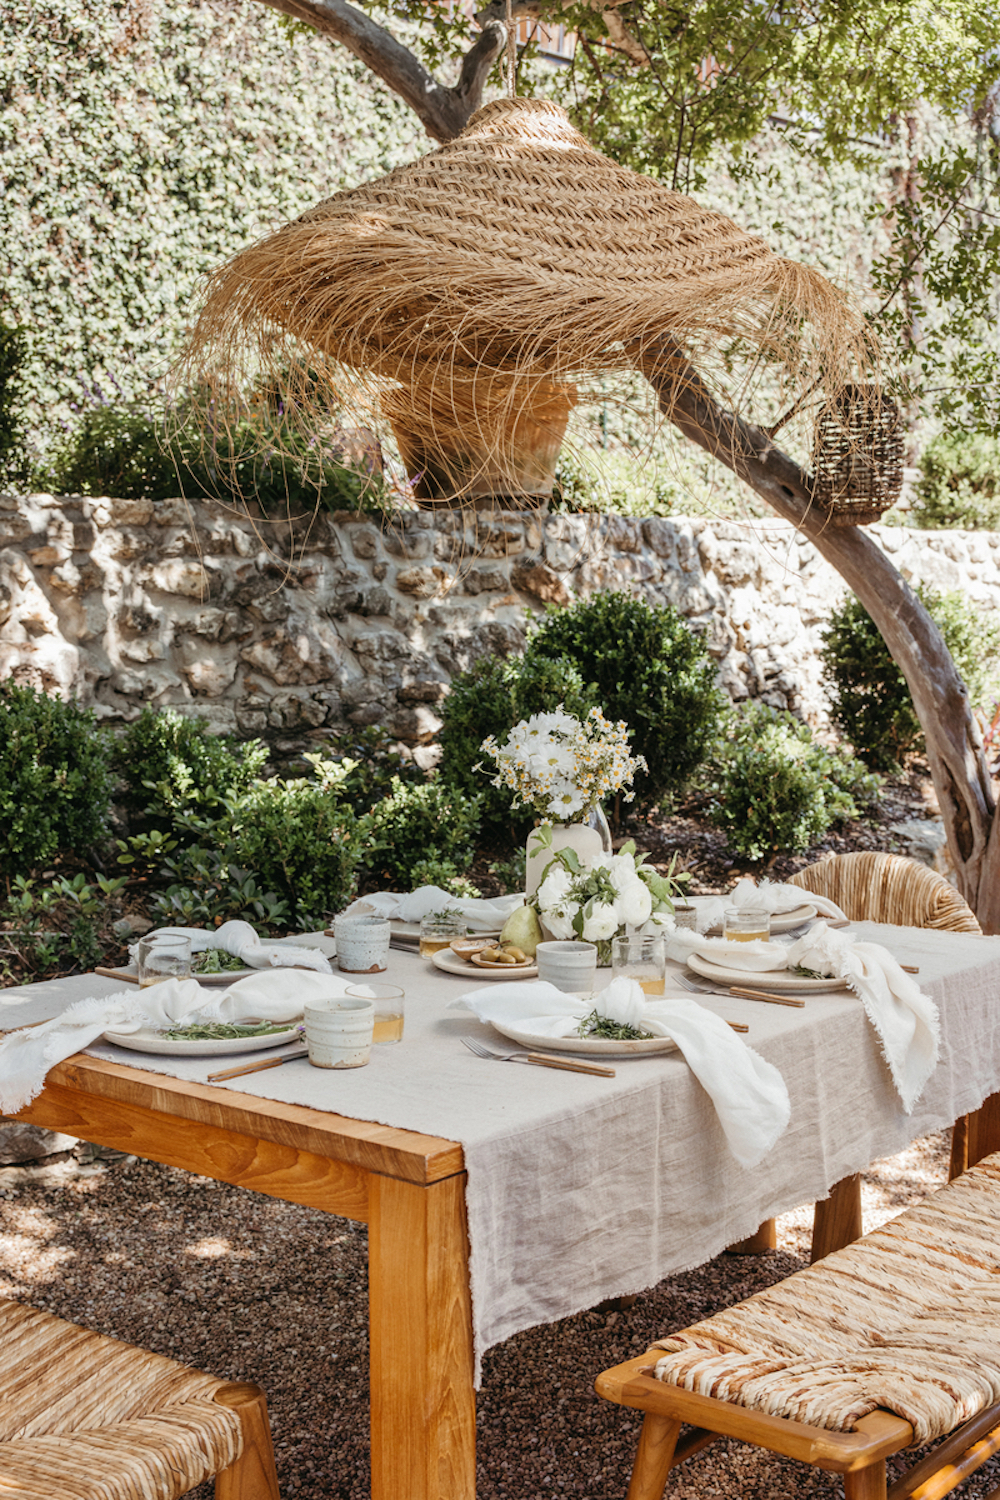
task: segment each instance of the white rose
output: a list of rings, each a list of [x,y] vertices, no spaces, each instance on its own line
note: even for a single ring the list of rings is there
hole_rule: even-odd
[[[619,924],[617,914],[613,905],[592,898],[584,908],[584,920],[582,936],[584,941],[597,942],[611,938],[617,930]]]
[[[560,864],[556,864],[554,868],[548,873],[538,889],[537,897],[541,909],[558,906],[568,894],[572,880],[568,871]]]
[[[648,887],[637,877],[620,895],[618,904],[624,921],[627,925],[634,927],[642,926],[650,917],[652,909],[652,898]]]
[[[646,1002],[644,994],[638,982],[626,976],[619,976],[595,996],[595,1007],[599,1015],[618,1023],[643,1029],[646,1017]]]
[[[612,857],[609,862],[608,868],[611,881],[617,893],[622,894],[633,884],[636,878],[634,858],[630,855],[619,854]]]
[[[555,940],[573,940],[576,936],[572,923],[572,915],[567,914],[565,908],[543,912],[543,922]]]

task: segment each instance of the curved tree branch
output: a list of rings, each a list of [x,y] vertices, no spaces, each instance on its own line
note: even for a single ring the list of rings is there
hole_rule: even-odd
[[[345,46],[413,110],[432,138],[445,143],[459,134],[481,103],[484,84],[506,41],[506,29],[501,21],[488,21],[463,60],[458,81],[453,88],[441,84],[409,49],[395,39],[390,32],[346,0],[260,0],[264,4],[306,24]]]
[[[936,623],[880,547],[861,528],[833,526],[826,512],[813,501],[813,478],[758,428],[722,409],[677,345],[666,341],[643,351],[636,363],[655,389],[662,412],[682,434],[718,459],[807,537],[840,574],[870,614],[907,681],[926,738],[929,763],[961,891],[987,932],[1000,932],[1000,836],[993,788],[966,690]]]

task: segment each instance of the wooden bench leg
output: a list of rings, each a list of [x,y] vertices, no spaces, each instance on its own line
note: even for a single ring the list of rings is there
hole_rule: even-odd
[[[264,1393],[258,1386],[247,1383],[231,1383],[218,1388],[214,1400],[237,1411],[241,1423],[243,1438],[243,1452],[237,1461],[215,1477],[215,1500],[280,1500],[271,1436]]]
[[[644,1420],[627,1496],[627,1500],[661,1500],[673,1460],[678,1437],[682,1425],[680,1421],[654,1413],[647,1413]]]
[[[844,1474],[845,1500],[886,1500],[887,1492],[887,1474],[886,1463],[884,1458],[864,1468]]]
[[[828,1199],[815,1203],[811,1255],[812,1263],[860,1238],[862,1234],[861,1191],[861,1178],[859,1174],[845,1178],[833,1186]]]
[[[776,1220],[771,1218],[764,1221],[754,1234],[743,1240],[727,1247],[726,1253],[737,1255],[758,1255],[777,1248]]]
[[[1000,1094],[993,1094],[986,1099],[980,1108],[967,1116],[967,1166],[971,1168],[986,1156],[1000,1150]]]
[[[968,1115],[962,1115],[953,1126],[948,1178],[949,1182],[961,1175],[968,1168],[968,1149],[969,1119]]]

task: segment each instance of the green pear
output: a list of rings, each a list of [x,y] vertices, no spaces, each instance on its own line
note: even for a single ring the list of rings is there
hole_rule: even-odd
[[[500,936],[500,944],[510,944],[519,948],[530,957],[534,958],[538,943],[543,940],[543,934],[536,914],[533,908],[527,905],[523,905],[514,909],[506,920]]]

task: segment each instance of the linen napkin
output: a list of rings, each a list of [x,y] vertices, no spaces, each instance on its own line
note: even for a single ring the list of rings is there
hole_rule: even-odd
[[[474,932],[495,932],[501,929],[510,913],[525,902],[522,894],[515,894],[489,900],[457,897],[436,886],[424,886],[411,893],[377,892],[362,897],[346,909],[345,915],[377,915],[417,925],[427,914],[447,908],[457,909],[463,916],[469,929]]]
[[[612,1019],[673,1040],[693,1073],[712,1100],[732,1155],[746,1169],[758,1165],[787,1127],[790,1114],[790,1100],[781,1073],[744,1043],[723,1020],[691,999],[673,996],[649,1001],[636,981],[620,975],[604,990],[583,1000],[546,982],[497,983],[454,1000],[449,1008],[468,1008],[486,1023],[495,1021],[542,1036],[565,1037],[573,1035],[582,1020],[593,1010]]]
[[[720,938],[709,938],[686,929],[675,929],[664,933],[667,955],[676,962],[684,962],[695,953],[723,967],[744,972],[768,972],[787,968],[789,961],[789,945],[770,941],[758,940],[738,942]]]
[[[746,876],[727,895],[687,898],[696,910],[697,932],[704,933],[715,927],[721,927],[725,911],[734,909],[766,912],[774,915],[794,909],[805,904],[815,906],[819,914],[833,919],[847,921],[846,916],[836,903],[829,899],[792,885],[764,880],[759,885]]]
[[[788,967],[800,966],[845,979],[850,989],[859,996],[879,1041],[905,1112],[910,1115],[938,1061],[940,1033],[938,1008],[882,945],[856,940],[846,933],[832,930],[823,921],[787,948]]]
[[[252,1016],[274,1022],[293,1021],[302,1016],[304,1003],[318,999],[340,997],[350,981],[338,975],[285,970],[249,976],[223,990],[209,991],[194,980],[169,980],[141,990],[132,989],[76,1002],[58,1017],[43,1024],[13,1032],[0,1041],[0,1114],[15,1114],[42,1090],[48,1069],[99,1039],[105,1032],[130,1033],[145,1027],[160,1028],[204,1022],[232,1022]]]
[[[302,967],[329,974],[333,971],[327,957],[316,949],[281,943],[271,943],[261,939],[251,924],[242,920],[230,920],[216,929],[207,929],[184,927],[164,927],[147,934],[146,939],[161,936],[180,936],[189,938],[192,954],[212,949],[220,949],[241,960],[246,967],[257,969],[272,967]],[[132,959],[137,958],[138,945],[134,944],[128,949]]]

